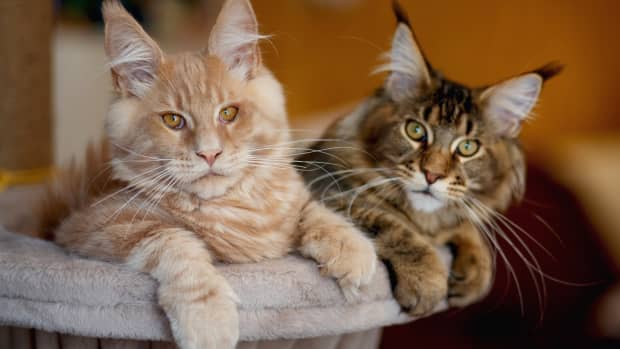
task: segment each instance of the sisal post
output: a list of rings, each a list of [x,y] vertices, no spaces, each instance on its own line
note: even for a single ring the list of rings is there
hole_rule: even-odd
[[[38,178],[52,165],[53,155],[51,108],[51,47],[53,0],[1,0],[0,5],[0,82],[0,156],[0,182],[4,180],[6,185],[28,182],[27,177]]]

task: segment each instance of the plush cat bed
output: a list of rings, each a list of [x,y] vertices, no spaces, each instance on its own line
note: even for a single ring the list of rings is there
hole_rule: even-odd
[[[156,303],[156,282],[147,275],[112,264],[70,255],[52,243],[16,234],[0,227],[0,325],[13,326],[92,337],[150,340],[171,340],[167,319]],[[402,312],[392,297],[386,270],[380,267],[372,283],[361,292],[359,301],[346,302],[336,282],[319,275],[315,262],[296,256],[289,256],[285,258],[253,264],[222,265],[218,267],[240,297],[240,330],[242,340],[258,340],[284,338],[300,338],[324,336],[361,331],[413,320]],[[15,212],[20,202],[16,198],[34,197],[36,190],[23,191],[0,195],[0,221],[6,222],[8,214],[13,220],[9,225],[25,224],[29,221]]]

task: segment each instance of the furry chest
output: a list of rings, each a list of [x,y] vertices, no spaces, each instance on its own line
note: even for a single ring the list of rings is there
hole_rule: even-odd
[[[291,251],[294,245],[298,221],[297,217],[275,215],[265,212],[239,207],[211,207],[198,210],[191,213],[180,212],[176,215],[180,221],[204,240],[208,248],[219,261],[238,263],[255,262],[266,259],[282,257]]]

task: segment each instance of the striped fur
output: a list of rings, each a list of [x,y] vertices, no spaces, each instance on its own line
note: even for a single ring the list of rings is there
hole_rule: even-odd
[[[396,15],[399,20],[388,64],[381,68],[389,72],[385,85],[352,112],[334,122],[324,133],[323,140],[312,145],[310,151],[299,159],[323,164],[320,169],[302,172],[316,199],[351,219],[374,240],[378,254],[390,271],[395,295],[403,308],[416,315],[429,313],[446,295],[451,306],[464,306],[482,298],[489,290],[493,274],[493,257],[486,240],[495,237],[482,235],[478,228],[489,222],[494,213],[504,211],[511,202],[522,198],[525,181],[525,158],[516,136],[520,125],[536,102],[543,81],[559,72],[557,64],[484,88],[470,88],[444,78],[430,66],[418,48],[403,9],[396,5]],[[453,247],[455,257],[451,270],[445,270],[434,249],[439,244]],[[460,142],[467,140],[479,141],[479,151],[468,158],[457,153]],[[419,125],[426,133],[417,140],[407,133],[408,125]]]
[[[242,54],[233,64],[219,50],[158,56],[155,60],[145,59],[144,52],[162,52],[119,3],[107,1],[103,7],[106,21],[106,45],[118,98],[110,108],[106,123],[107,143],[102,152],[91,150],[85,168],[73,167],[52,183],[41,213],[42,227],[57,243],[78,254],[122,264],[150,274],[159,282],[158,299],[169,320],[175,340],[181,349],[234,348],[239,335],[235,293],[213,266],[214,262],[242,263],[280,257],[295,250],[316,260],[327,275],[337,278],[346,295],[354,294],[356,288],[368,283],[375,270],[376,257],[372,243],[348,221],[311,199],[302,179],[292,166],[283,93],[280,84],[255,56]],[[238,26],[249,30],[253,38],[258,39],[254,14],[248,0],[227,0],[211,36],[210,47],[241,45],[229,54],[247,53],[247,34],[236,41],[218,31]],[[172,130],[163,123],[165,113],[174,113],[185,119],[185,128]],[[218,117],[220,109],[233,105],[240,111],[233,122],[224,122]],[[207,163],[198,152],[219,149],[216,162]],[[251,67],[247,74],[239,74],[239,64]]]

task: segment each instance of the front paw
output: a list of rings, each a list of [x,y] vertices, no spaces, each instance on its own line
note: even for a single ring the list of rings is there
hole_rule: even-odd
[[[171,306],[173,311],[167,311],[174,337],[179,349],[235,349],[239,336],[239,319],[234,294],[228,294],[219,290],[214,290],[204,294],[200,299],[190,302],[179,302]]]
[[[411,316],[424,316],[430,314],[446,296],[448,291],[447,280],[445,273],[431,273],[421,270],[415,272],[399,275],[398,281],[393,292],[396,299],[404,311],[408,312]]]
[[[455,307],[464,307],[482,299],[490,290],[493,277],[493,270],[491,257],[485,249],[478,249],[480,250],[463,251],[458,254],[455,259],[450,273],[448,299],[449,305]]]
[[[332,246],[331,256],[324,263],[320,265],[321,273],[336,278],[342,290],[345,297],[348,301],[352,301],[358,298],[359,292],[359,288],[368,284],[376,272],[377,258],[372,242],[361,234],[353,235],[341,242],[340,246]]]

